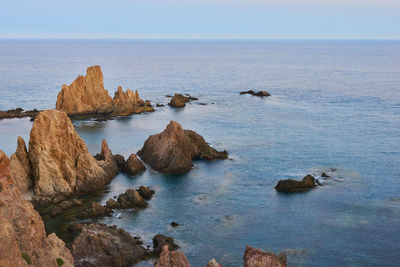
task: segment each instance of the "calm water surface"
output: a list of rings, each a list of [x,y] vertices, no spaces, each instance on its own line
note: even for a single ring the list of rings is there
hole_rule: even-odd
[[[246,244],[263,249],[287,252],[289,266],[398,266],[400,256],[400,42],[390,41],[63,41],[1,40],[0,45],[0,110],[18,107],[43,109],[54,108],[58,91],[63,83],[71,83],[78,74],[84,74],[87,66],[98,64],[102,67],[105,86],[112,95],[118,85],[138,90],[142,98],[165,104],[169,101],[164,95],[179,92],[193,94],[208,105],[189,104],[184,109],[158,108],[156,112],[103,122],[84,120],[74,122],[79,135],[84,139],[92,153],[98,153],[103,137],[107,140],[112,151],[126,156],[139,150],[148,136],[162,131],[171,119],[178,121],[187,129],[195,130],[217,149],[227,149],[232,160],[209,162],[197,161],[191,173],[178,177],[163,175],[149,169],[135,178],[120,173],[99,197],[102,202],[134,186],[151,185],[158,190],[148,209],[138,211],[124,210],[121,219],[105,218],[103,222],[120,226],[135,235],[141,235],[148,244],[155,233],[167,234],[175,238],[193,266],[204,266],[213,257],[225,266],[241,266]],[[337,169],[323,186],[309,192],[289,195],[277,193],[273,188],[279,179],[300,178],[309,173],[318,174],[331,168]],[[0,148],[9,155],[15,151],[18,134],[27,141],[32,123],[27,119],[0,120]],[[239,90],[267,90],[273,96],[264,99],[239,95]],[[182,225],[174,229],[168,225],[174,220]]]

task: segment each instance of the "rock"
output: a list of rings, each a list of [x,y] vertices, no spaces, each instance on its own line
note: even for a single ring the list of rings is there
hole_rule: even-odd
[[[168,246],[169,251],[173,251],[179,248],[180,247],[176,244],[175,243],[173,238],[159,234],[153,237],[153,253],[158,256],[161,252],[164,246]]]
[[[286,267],[286,254],[282,253],[280,253],[277,257],[274,253],[266,251],[263,251],[259,249],[253,248],[247,245],[246,250],[244,256],[244,262],[243,267]]]
[[[170,252],[167,245],[162,248],[162,252],[160,254],[160,258],[154,263],[154,267],[191,267],[186,257],[183,252],[173,252],[175,251]]]
[[[105,159],[97,161],[89,152],[84,142],[78,135],[75,130],[73,125],[65,113],[54,110],[47,110],[40,113],[35,120],[30,134],[29,149],[29,154],[34,176],[35,185],[33,198],[38,203],[44,204],[50,202],[57,203],[62,201],[73,195],[96,191],[111,181],[118,171],[115,161],[104,139],[102,146],[102,157]]]
[[[324,171],[321,175],[321,177],[329,178],[331,176],[327,175]]]
[[[125,161],[124,156],[120,155],[121,154],[116,154],[115,156],[114,154],[114,159],[119,169],[121,170],[125,164]]]
[[[180,94],[175,94],[173,98],[171,100],[168,105],[172,107],[179,108],[184,107],[186,102],[189,102],[190,100],[189,98],[184,96]]]
[[[170,123],[162,133],[150,136],[145,142],[143,148],[137,153],[143,161],[150,165],[153,169],[163,173],[178,174],[182,174],[190,171],[193,165],[192,160],[197,159],[205,159],[209,160],[218,159],[226,159],[229,154],[225,151],[219,152],[209,146],[199,134],[189,130],[183,130],[181,125],[175,121],[171,121]]]
[[[154,193],[155,195],[155,190],[153,190],[148,187],[144,186],[140,186],[138,190],[137,188],[138,193],[146,200],[150,200],[152,197]]]
[[[74,207],[83,205],[83,200],[73,199],[71,200],[67,200],[60,202],[62,203],[57,204],[48,212],[47,209],[41,209],[40,211],[42,215],[48,214],[49,213],[50,215],[55,216],[59,214],[60,214],[66,210],[71,208]]]
[[[57,98],[56,109],[65,112],[70,116],[81,115],[92,115],[123,116],[145,112],[150,112],[155,110],[149,104],[140,99],[137,90],[135,93],[128,88],[124,93],[121,86],[118,87],[113,99],[109,95],[103,84],[103,75],[100,66],[92,66],[87,69],[86,76],[80,76],[71,84],[69,86],[63,85],[62,89]]]
[[[133,176],[145,170],[146,170],[146,168],[143,163],[139,160],[135,154],[131,154],[126,162],[122,168],[122,171],[128,174]]]
[[[220,264],[213,258],[213,259],[208,262],[207,267],[224,267]]]
[[[111,208],[107,206],[103,206],[96,202],[92,202],[91,207],[87,210],[80,213],[78,215],[79,218],[99,218],[109,216],[111,216],[112,212],[113,212]]]
[[[280,180],[276,186],[275,189],[280,192],[294,192],[307,190],[315,187],[316,186],[315,182],[315,178],[311,175],[308,175],[304,177],[302,181],[294,180],[292,179]]]
[[[157,107],[164,107],[164,104],[157,103],[156,106]]]
[[[31,119],[34,119],[39,112],[37,109],[24,111],[23,110],[22,108],[16,108],[18,109],[13,109],[5,111],[0,111],[0,121],[1,119],[16,118],[31,117]]]
[[[57,262],[57,258],[62,258],[64,262],[64,267],[72,267],[74,260],[70,252],[65,246],[64,242],[54,234],[47,236],[42,219],[31,203],[23,198],[19,186],[15,181],[15,177],[12,177],[10,169],[10,161],[3,151],[0,150],[0,242],[0,266],[28,266],[28,262],[30,262],[29,266],[42,267],[40,266],[58,267]]]
[[[76,267],[98,266],[107,267],[119,267],[132,266],[136,263],[141,261],[149,257],[149,253],[129,233],[115,226],[109,226],[99,223],[95,223],[91,224],[87,224],[74,228],[82,230],[74,240],[71,246],[71,251],[74,257]]]
[[[180,225],[181,224],[179,224],[175,222],[171,222],[171,224],[169,224],[173,227],[176,227]]]
[[[267,97],[271,95],[269,93],[265,91],[261,91],[255,92],[252,90],[248,90],[250,91],[244,91],[240,92],[241,95],[246,94],[248,94],[260,97]]]
[[[111,198],[106,202],[106,206],[110,209],[116,209],[139,208],[146,208],[149,204],[145,201],[150,199],[155,192],[155,191],[150,189],[150,188],[142,186],[140,186],[140,188],[136,190],[132,189],[127,189],[125,193],[119,195],[116,202],[113,198]]]
[[[33,174],[28,152],[26,146],[25,142],[22,138],[18,136],[18,143],[17,148],[15,153],[11,155],[10,162],[11,174],[23,194],[27,192],[29,188],[33,187]]]

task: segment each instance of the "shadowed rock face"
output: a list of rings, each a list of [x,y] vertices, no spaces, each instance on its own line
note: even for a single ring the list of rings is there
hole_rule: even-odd
[[[287,192],[287,193],[291,192],[295,192],[307,190],[316,187],[316,183],[315,179],[312,175],[308,175],[304,177],[302,181],[294,180],[292,179],[280,180],[276,186],[275,189],[280,192]]]
[[[37,203],[46,203],[50,202],[57,203],[67,198],[72,195],[77,194],[95,191],[99,189],[109,182],[118,173],[118,168],[105,140],[103,140],[102,149],[102,153],[104,160],[97,161],[89,152],[84,142],[77,134],[70,120],[65,113],[54,110],[47,110],[40,113],[37,117],[33,125],[30,136],[29,147],[29,155],[32,166],[35,185],[34,192],[34,198]]]
[[[162,249],[160,256],[160,258],[154,263],[154,267],[191,267],[186,257],[183,252],[178,251],[178,252],[173,251],[169,251],[168,246],[169,245],[165,245]]]
[[[150,136],[146,141],[142,149],[137,153],[143,161],[150,165],[152,168],[160,172],[174,174],[182,174],[188,172],[193,166],[192,160],[197,159],[204,159],[208,160],[219,159],[226,159],[229,154],[225,151],[219,152],[209,146],[201,136],[194,132],[189,130],[183,130],[181,125],[175,121],[171,121],[170,123],[162,133]]]
[[[133,176],[145,170],[146,170],[146,168],[143,163],[139,160],[135,154],[131,154],[127,161],[125,163],[123,167],[122,166],[122,171],[128,174]]]
[[[146,249],[141,246],[141,242],[136,240],[128,233],[122,229],[119,229],[115,226],[108,226],[104,224],[95,223],[93,224],[86,224],[75,227],[81,231],[74,241],[71,247],[71,251],[74,256],[76,267],[96,267],[100,266],[105,267],[126,267],[131,266],[149,256],[151,252],[147,252]]]
[[[0,266],[33,266],[40,267],[44,266],[57,267],[57,258],[61,258],[64,262],[64,266],[68,267],[73,266],[73,258],[70,252],[65,246],[64,242],[59,239],[54,233],[46,237],[43,221],[38,213],[30,202],[23,199],[19,186],[14,181],[15,177],[11,177],[10,166],[10,162],[7,156],[0,149],[0,246]],[[27,265],[27,261],[31,261],[31,265]]]
[[[29,154],[26,147],[25,141],[20,137],[18,137],[18,142],[17,149],[15,153],[11,155],[10,161],[11,173],[16,183],[20,187],[21,193],[25,193],[29,188],[33,186],[32,171],[31,164],[29,158]]]
[[[267,251],[263,251],[249,246],[246,246],[246,250],[244,256],[244,262],[243,267],[286,267],[286,255],[287,254],[281,253],[277,256],[273,253]]]
[[[100,66],[92,66],[87,69],[86,76],[79,76],[73,83],[68,86],[64,84],[57,98],[56,109],[64,112],[71,116],[76,115],[98,115],[121,116],[154,111],[150,104],[140,99],[137,90],[135,93],[127,88],[125,93],[119,85],[117,92],[116,90],[113,100],[109,95],[103,84],[103,75]]]

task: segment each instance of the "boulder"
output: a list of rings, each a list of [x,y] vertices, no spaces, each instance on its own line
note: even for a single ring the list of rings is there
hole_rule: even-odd
[[[271,95],[269,93],[265,91],[261,91],[255,92],[252,90],[248,90],[250,91],[244,91],[240,92],[241,95],[245,94],[249,94],[254,96],[263,97],[267,97]]]
[[[275,188],[277,191],[282,192],[295,192],[307,190],[316,187],[316,185],[315,178],[311,175],[307,175],[302,179],[304,180],[300,181],[292,179],[280,180],[277,184]]]
[[[18,136],[17,148],[15,153],[11,155],[10,161],[11,173],[12,176],[19,187],[22,193],[26,193],[33,185],[33,175],[31,164],[29,158],[29,154],[27,150],[25,142],[22,138]]]
[[[29,155],[32,166],[35,186],[34,187],[34,200],[38,203],[44,204],[49,202],[58,203],[72,195],[96,191],[111,181],[118,169],[104,139],[102,146],[102,153],[104,160],[97,161],[89,152],[84,142],[77,134],[72,123],[65,113],[55,110],[47,110],[40,113],[35,120],[30,134],[29,149]]]
[[[125,164],[125,160],[124,156],[120,155],[121,154],[116,154],[115,156],[114,154],[114,159],[119,169],[121,170]]]
[[[244,256],[244,262],[243,267],[286,267],[286,254],[281,252],[278,256],[271,252],[265,251],[247,246],[246,245],[246,250]]]
[[[97,266],[108,267],[119,267],[132,266],[136,263],[141,261],[149,257],[150,253],[140,245],[140,241],[138,241],[127,232],[115,226],[109,226],[99,223],[94,223],[90,224],[84,224],[79,226],[74,226],[74,231],[81,231],[74,240],[71,246],[71,251],[74,257],[76,267],[93,267]]]
[[[133,176],[145,170],[146,170],[146,168],[142,162],[140,161],[136,155],[137,154],[131,154],[128,159],[125,163],[123,167],[122,166],[122,171],[128,174]]]
[[[153,169],[163,173],[178,174],[182,174],[190,171],[193,165],[192,161],[195,159],[204,159],[208,160],[219,159],[226,159],[229,154],[225,151],[219,152],[209,146],[201,136],[194,132],[189,130],[183,130],[181,125],[175,121],[171,121],[170,123],[162,133],[150,136],[145,142],[143,148],[137,153],[143,161],[150,165]]]
[[[140,186],[139,189],[133,190],[135,189],[127,189],[124,193],[119,195],[116,202],[115,200],[111,198],[106,202],[106,206],[111,209],[116,209],[139,208],[146,208],[149,204],[145,201],[151,199],[152,195],[156,192],[155,191],[149,188],[144,186]]]
[[[190,101],[189,97],[186,97],[180,94],[175,94],[172,98],[168,105],[175,108],[181,108],[185,106],[186,102],[188,102]]]
[[[42,219],[31,203],[23,198],[19,186],[15,181],[16,179],[11,175],[10,166],[10,161],[3,151],[0,150],[0,247],[0,266],[31,266],[40,267],[45,266],[54,267],[58,267],[57,259],[62,259],[64,263],[63,267],[72,267],[74,260],[70,252],[66,247],[63,241],[54,234],[47,236]]]
[[[138,193],[146,200],[150,200],[151,199],[153,194],[155,194],[155,190],[153,190],[148,187],[144,186],[140,186],[138,190],[137,188]]]
[[[153,252],[156,256],[160,255],[161,252],[164,246],[167,246],[169,250],[169,251],[173,251],[179,248],[180,247],[176,244],[175,243],[173,238],[159,234],[153,237]]]
[[[177,251],[179,252],[171,251],[169,250],[167,245],[166,245],[162,248],[162,252],[160,254],[160,258],[154,263],[154,267],[191,267],[186,257],[183,252]]]

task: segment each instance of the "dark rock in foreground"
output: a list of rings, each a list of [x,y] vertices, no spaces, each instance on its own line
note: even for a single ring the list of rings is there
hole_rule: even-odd
[[[22,108],[15,108],[17,109],[13,109],[5,111],[0,111],[0,120],[3,119],[12,118],[16,118],[31,117],[33,120],[38,115],[40,111],[36,109],[24,111]]]
[[[308,175],[304,177],[302,181],[292,179],[280,180],[276,186],[275,189],[280,192],[295,192],[307,190],[316,187],[316,182],[315,178],[311,175]]]
[[[153,252],[157,257],[161,253],[164,246],[168,246],[168,250],[171,251],[173,251],[179,248],[180,247],[176,244],[175,243],[173,238],[159,234],[153,237]]]
[[[162,133],[150,136],[146,141],[142,149],[137,153],[143,161],[150,165],[153,169],[163,173],[176,174],[182,174],[190,171],[193,165],[192,161],[196,159],[204,159],[208,160],[221,159],[227,159],[228,153],[225,151],[220,152],[209,146],[202,137],[193,131],[187,130],[183,130],[181,125],[175,121],[171,121],[170,123]]]
[[[249,94],[254,96],[263,97],[267,97],[271,95],[268,92],[264,91],[260,91],[256,92],[252,90],[248,90],[250,91],[244,91],[240,92],[241,95],[245,94]]]
[[[243,267],[286,267],[286,254],[281,252],[278,256],[273,253],[267,251],[263,251],[259,249],[253,248],[249,246],[246,246],[246,250],[244,256],[244,262]]]
[[[116,227],[98,223],[86,224],[78,226],[75,225],[73,231],[80,231],[79,235],[74,240],[71,247],[71,251],[74,258],[76,267],[90,267],[94,266],[111,267],[116,267],[131,266],[151,256],[151,253],[140,245],[141,242],[137,240],[124,230]]]

